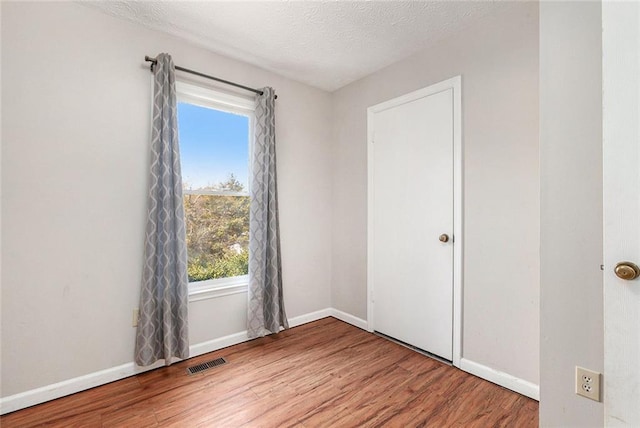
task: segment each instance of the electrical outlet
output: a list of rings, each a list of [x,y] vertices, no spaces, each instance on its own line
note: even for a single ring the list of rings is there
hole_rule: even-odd
[[[138,308],[134,308],[133,310],[132,321],[132,325],[133,327],[137,327],[138,326],[139,314],[139,310]]]
[[[581,367],[576,366],[576,394],[577,394],[596,401],[600,401],[600,383],[601,374]]]

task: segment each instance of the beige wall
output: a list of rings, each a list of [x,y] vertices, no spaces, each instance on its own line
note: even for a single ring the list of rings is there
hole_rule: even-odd
[[[177,64],[208,72],[255,87],[270,85],[277,89],[278,164],[285,299],[289,318],[330,307],[331,235],[331,204],[330,95],[254,67],[218,56],[166,35],[118,20],[76,3],[2,3],[2,267],[2,397],[132,362],[135,329],[131,327],[132,310],[138,303],[146,205],[150,103],[150,74],[143,55],[169,51]],[[190,308],[191,344],[195,344],[245,330],[246,294],[192,303]]]
[[[142,57],[164,51],[172,53],[176,63],[255,86],[270,85],[277,89],[280,196],[285,293],[288,314],[291,318],[331,306],[357,317],[366,319],[366,107],[459,74],[463,76],[464,216],[465,229],[463,357],[537,385],[538,381],[539,316],[538,7],[536,3],[519,3],[448,40],[337,91],[331,95],[248,65],[220,57],[169,36],[135,26],[74,3],[2,3],[2,12],[2,200],[2,397],[131,362],[135,329],[130,326],[132,308],[137,306],[146,197],[150,76]],[[226,298],[195,302],[190,305],[191,341],[192,345],[244,330],[245,295],[235,295]]]
[[[334,92],[333,239],[332,301],[335,308],[366,319],[366,232],[367,216],[366,111],[367,107],[460,74],[462,78],[464,176],[464,263],[463,358],[538,385],[539,323],[539,257],[538,84],[538,7],[536,3],[518,3],[498,15],[428,49]]]
[[[603,404],[574,395],[574,371],[576,365],[599,371],[603,371],[603,345],[602,246],[602,95],[601,2],[541,2],[540,7],[540,139],[541,181],[541,383],[540,422],[543,427],[595,427],[604,425]]]

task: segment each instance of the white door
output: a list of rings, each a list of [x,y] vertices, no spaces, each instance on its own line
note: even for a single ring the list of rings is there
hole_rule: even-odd
[[[459,239],[454,226],[455,126],[454,114],[455,78],[439,84],[369,108],[369,191],[369,268],[373,326],[374,330],[449,360],[453,360],[454,306],[454,238]]]
[[[617,277],[614,270],[618,263],[628,261],[640,266],[640,2],[603,2],[603,119],[604,195],[604,317],[605,321],[604,384],[605,426],[621,426],[640,427],[640,279],[624,280]]]

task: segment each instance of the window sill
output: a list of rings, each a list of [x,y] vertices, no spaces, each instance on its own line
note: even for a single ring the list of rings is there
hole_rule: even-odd
[[[205,300],[227,296],[235,294],[246,293],[248,290],[248,275],[239,277],[220,280],[203,281],[198,283],[189,283],[189,302]]]

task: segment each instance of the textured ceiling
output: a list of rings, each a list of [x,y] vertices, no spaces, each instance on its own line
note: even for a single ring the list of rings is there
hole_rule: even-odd
[[[508,2],[494,1],[292,1],[105,1],[84,3],[108,13],[190,41],[217,53],[250,63],[298,81],[329,91],[333,91],[410,55],[459,31],[472,23],[509,6]]]

